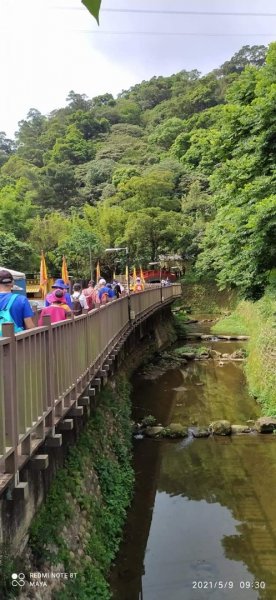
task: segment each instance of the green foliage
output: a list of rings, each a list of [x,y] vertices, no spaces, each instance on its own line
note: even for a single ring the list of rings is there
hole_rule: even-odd
[[[0,595],[2,599],[9,600],[19,596],[19,592],[20,588],[17,586],[13,587],[12,584],[11,574],[16,573],[25,572],[25,569],[23,565],[23,559],[20,557],[14,557],[14,553],[11,547],[2,545],[0,547]]]
[[[40,242],[52,267],[59,260],[60,252],[75,226],[75,215],[78,210],[78,235],[95,234],[99,251],[106,245],[130,244],[132,262],[139,261],[145,269],[149,261],[158,259],[158,253],[180,254],[196,265],[197,277],[215,277],[221,290],[227,286],[238,287],[244,296],[257,298],[262,294],[271,270],[275,265],[275,202],[276,196],[275,157],[276,45],[271,43],[265,63],[266,48],[262,46],[245,46],[221,67],[202,77],[198,71],[182,71],[169,77],[154,77],[123,91],[116,99],[109,93],[90,98],[72,90],[68,94],[67,105],[45,116],[35,109],[30,110],[25,120],[20,121],[15,145],[0,132],[0,227],[21,242],[34,242],[36,251]],[[44,232],[39,235],[38,224],[45,224],[44,217],[57,214],[65,220],[57,240],[49,233],[50,219]],[[82,260],[78,263],[70,250],[69,269],[73,275],[83,275],[88,271]],[[31,272],[39,268],[34,254]],[[95,0],[93,11],[98,15],[99,1]],[[87,205],[96,210],[88,214]],[[56,232],[56,222],[53,218],[53,232]],[[31,224],[35,224],[35,233],[31,232]],[[74,236],[73,244],[79,245]]]
[[[81,223],[76,222],[72,226],[68,235],[63,238],[55,252],[55,259],[56,267],[58,268],[62,261],[62,256],[64,255],[68,258],[68,262],[71,266],[71,267],[78,277],[89,277],[90,273],[90,250],[91,252],[91,258],[95,261],[102,252],[101,242],[99,238],[95,233],[84,228]]]
[[[142,425],[146,427],[149,426],[154,426],[156,423],[156,418],[152,415],[148,415],[144,417],[142,421]]]
[[[276,381],[275,358],[276,337],[275,320],[276,308],[275,295],[275,291],[268,291],[261,300],[254,303],[248,301],[244,301],[239,304],[235,312],[227,318],[222,320],[213,327],[211,331],[229,333],[248,334],[250,339],[246,344],[247,348],[248,356],[245,369],[250,391],[255,396],[262,406],[263,414],[269,416],[276,416]]]
[[[99,13],[101,4],[101,0],[82,0],[82,2],[86,7],[89,11],[94,17],[99,24]]]
[[[123,525],[133,486],[133,471],[130,465],[131,445],[129,386],[124,377],[116,381],[116,391],[106,388],[100,395],[98,408],[78,440],[77,446],[71,449],[65,467],[58,472],[45,503],[31,526],[30,544],[36,564],[42,569],[45,560],[53,563],[63,563],[66,570],[77,572],[77,578],[68,582],[65,587],[55,592],[53,597],[57,600],[73,599],[86,600],[97,598],[107,600],[111,598],[107,577],[111,562],[114,558],[118,549]],[[68,530],[75,517],[76,505],[81,511],[86,511],[86,530],[89,535],[84,538],[84,556],[78,563],[77,554],[73,559],[66,535],[61,532],[65,524]],[[86,487],[87,480],[91,475],[91,469],[99,485],[100,493],[92,493]]]
[[[32,264],[35,258],[39,261],[38,256],[36,256],[31,245],[21,241],[17,240],[13,234],[7,233],[2,230],[0,233],[1,237],[0,254],[0,262],[1,266],[8,268],[12,268],[16,265],[17,270],[25,272],[30,272]]]

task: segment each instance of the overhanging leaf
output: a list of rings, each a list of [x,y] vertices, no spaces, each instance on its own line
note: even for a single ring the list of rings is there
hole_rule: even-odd
[[[101,4],[101,0],[82,0],[82,2],[86,7],[92,15],[93,15],[99,25],[99,13]]]

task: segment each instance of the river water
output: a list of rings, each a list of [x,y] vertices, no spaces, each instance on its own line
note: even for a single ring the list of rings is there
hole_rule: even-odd
[[[251,433],[232,436],[195,439],[191,436],[183,440],[134,440],[134,462],[136,474],[136,490],[119,555],[111,577],[111,583],[114,600],[276,600],[276,436]],[[243,424],[260,416],[260,408],[248,393],[241,363],[230,362],[220,366],[216,360],[192,361],[179,369],[170,370],[154,381],[146,380],[136,373],[133,382],[134,419],[138,421],[146,415],[153,414],[163,426],[177,421],[187,426],[206,425],[216,419],[228,419],[233,424]],[[212,347],[222,352],[232,352],[239,345],[227,342],[209,342]]]

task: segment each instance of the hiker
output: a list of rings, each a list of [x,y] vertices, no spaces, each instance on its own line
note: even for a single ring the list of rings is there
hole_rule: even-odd
[[[69,287],[68,285],[64,283],[64,280],[59,278],[60,279],[56,279],[56,280],[52,286],[52,288],[53,292],[50,292],[46,297],[45,304],[46,307],[50,305],[53,297],[53,293],[56,289],[59,289],[63,291],[63,294],[65,298],[65,300],[69,307],[72,309],[72,303],[70,294],[68,292]]]
[[[95,308],[95,305],[97,301],[97,291],[95,288],[95,283],[93,280],[89,280],[88,287],[83,290],[83,294],[85,297],[87,302],[88,308],[88,310],[91,310]]]
[[[122,292],[121,289],[121,287],[118,281],[116,280],[114,280],[113,283],[113,290],[115,293],[115,297],[116,295],[117,299],[119,298]]]
[[[71,314],[71,310],[66,302],[65,296],[63,291],[57,288],[53,293],[51,297],[51,302],[49,306],[43,308],[40,314],[38,325],[40,326],[44,325],[42,320],[44,315],[49,315],[51,319],[51,324],[59,321],[66,320],[67,315]]]
[[[26,329],[31,329],[35,327],[33,320],[34,315],[30,304],[28,300],[25,296],[18,294],[12,293],[14,282],[12,274],[7,270],[2,269],[0,272],[0,335],[2,335],[2,331],[1,326],[5,323],[13,323],[15,334]]]
[[[102,279],[99,280],[98,285],[98,299],[101,305],[102,304],[106,304],[109,300],[113,298],[113,292],[111,288],[107,287],[106,280],[102,278]]]
[[[136,281],[133,287],[133,291],[136,292],[140,292],[144,291],[144,286],[142,282],[141,281],[140,277],[136,277]]]
[[[88,304],[85,296],[82,292],[82,288],[80,283],[75,283],[73,287],[73,293],[71,297],[73,314],[76,316],[82,314],[83,310],[84,309],[88,309]]]

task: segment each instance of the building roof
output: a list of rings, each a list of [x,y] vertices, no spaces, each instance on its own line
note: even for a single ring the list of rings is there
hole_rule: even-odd
[[[9,271],[15,279],[25,279],[26,277],[24,273],[13,270],[5,266],[0,266],[0,270],[4,269]]]

